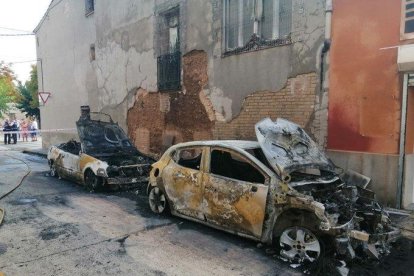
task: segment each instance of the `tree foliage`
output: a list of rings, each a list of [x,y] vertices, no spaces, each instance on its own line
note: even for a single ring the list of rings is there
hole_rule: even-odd
[[[5,63],[2,61],[0,61],[0,116],[2,116],[2,114],[8,110],[8,103],[12,103],[18,101],[20,97],[15,85],[14,82],[16,78],[14,73],[10,67],[10,65]]]
[[[38,94],[38,86],[37,67],[34,65],[32,65],[32,69],[30,73],[30,79],[23,84],[19,83],[18,87],[19,95],[20,93],[19,99],[17,102],[17,106],[22,112],[26,113],[26,116],[34,116],[39,119],[40,117],[39,103]]]

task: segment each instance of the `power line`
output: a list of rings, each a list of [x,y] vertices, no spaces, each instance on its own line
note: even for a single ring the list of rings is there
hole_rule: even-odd
[[[9,64],[16,64],[27,63],[36,62],[39,60],[26,60],[28,61],[23,61],[9,62]]]
[[[4,27],[0,27],[0,29],[1,29],[12,31],[21,32],[30,33],[31,35],[32,31],[29,31],[17,29]]]
[[[33,33],[29,33],[31,34],[0,34],[0,37],[10,37],[25,36],[32,36],[36,34]]]

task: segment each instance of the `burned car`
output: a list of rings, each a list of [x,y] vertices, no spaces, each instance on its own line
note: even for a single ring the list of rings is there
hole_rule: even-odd
[[[76,123],[80,140],[79,142],[73,140],[56,146],[49,147],[47,158],[49,163],[51,176],[57,176],[71,180],[84,185],[88,190],[93,191],[98,190],[104,187],[118,187],[126,185],[131,185],[148,181],[148,176],[153,159],[143,154],[136,149],[118,124],[113,122],[110,116],[102,113],[92,113],[101,119],[95,120],[91,119],[89,115],[80,119]]]
[[[149,205],[152,211],[156,213],[170,212],[174,215],[205,224],[235,234],[277,247],[282,257],[293,262],[312,262],[318,259],[326,248],[335,248],[337,256],[352,258],[359,254],[378,257],[382,253],[386,253],[389,243],[396,239],[400,233],[392,225],[386,213],[374,198],[374,194],[365,188],[368,179],[356,173],[342,173],[318,148],[304,130],[294,123],[281,119],[273,122],[269,119],[265,119],[255,125],[258,142],[250,141],[204,141],[183,143],[170,147],[158,162],[153,164],[148,187]]]

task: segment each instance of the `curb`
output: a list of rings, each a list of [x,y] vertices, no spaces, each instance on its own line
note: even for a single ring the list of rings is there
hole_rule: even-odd
[[[38,156],[45,158],[47,158],[47,153],[44,153],[35,151],[27,150],[23,150],[22,152],[26,154],[28,154]]]

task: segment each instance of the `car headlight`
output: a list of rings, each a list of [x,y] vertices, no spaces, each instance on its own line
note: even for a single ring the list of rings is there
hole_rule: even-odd
[[[105,177],[106,176],[106,172],[103,168],[99,168],[97,171],[97,175],[100,176]]]

